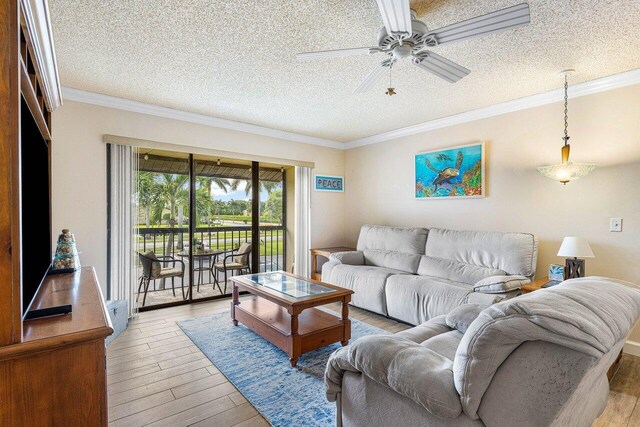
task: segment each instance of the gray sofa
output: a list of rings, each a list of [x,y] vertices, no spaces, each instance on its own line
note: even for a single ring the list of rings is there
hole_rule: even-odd
[[[361,229],[357,245],[357,251],[334,253],[322,269],[322,281],[354,290],[352,304],[359,307],[415,325],[434,317],[447,313],[462,304],[475,303],[488,306],[501,300],[519,294],[519,288],[534,277],[537,255],[537,239],[532,234],[449,230],[449,229],[400,228],[383,226],[364,225]],[[490,280],[496,277],[501,284],[482,285],[482,280]]]
[[[400,425],[405,427],[444,426],[590,426],[606,406],[609,393],[607,371],[623,347],[626,337],[640,315],[640,291],[631,284],[604,278],[588,277],[569,280],[557,286],[509,299],[487,308],[470,304],[459,307],[447,315],[436,317],[416,327],[396,334],[364,337],[333,353],[327,365],[325,379],[328,400],[337,402],[337,425],[370,427]]]

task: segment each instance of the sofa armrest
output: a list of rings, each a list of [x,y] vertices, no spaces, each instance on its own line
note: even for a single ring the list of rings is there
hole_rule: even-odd
[[[336,261],[341,264],[354,265],[365,265],[364,255],[362,251],[346,251],[344,252],[335,252],[330,255],[330,261]]]
[[[360,338],[348,346],[338,350],[331,355],[325,371],[326,396],[329,401],[335,401],[341,389],[343,375],[345,371],[360,373],[379,383],[387,386],[399,394],[407,397],[423,407],[434,416],[447,419],[455,419],[462,411],[460,397],[455,388],[453,373],[453,362],[443,356],[412,341],[394,336],[377,335]]]
[[[474,292],[478,292],[492,294],[508,292],[519,289],[523,286],[531,282],[531,280],[525,276],[517,275],[502,275],[498,276],[491,276],[478,281],[473,286]]]

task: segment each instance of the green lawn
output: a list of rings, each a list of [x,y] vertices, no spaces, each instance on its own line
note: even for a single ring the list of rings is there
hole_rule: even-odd
[[[224,233],[212,233],[210,242],[208,239],[208,233],[204,233],[202,240],[209,247],[227,250],[237,248],[245,239],[245,233],[231,232]],[[264,255],[283,255],[283,240],[284,230],[266,231],[266,238],[264,233],[261,233],[260,240],[260,253]],[[149,234],[145,246],[142,235],[136,235],[138,251],[144,250],[149,251],[153,250],[157,254],[162,254],[164,251],[162,234],[156,236],[155,249],[153,246],[153,238]],[[182,241],[184,246],[188,246],[188,234],[183,232]],[[251,241],[251,231],[246,231],[246,239]],[[174,248],[179,239],[177,233],[174,237]],[[168,242],[169,237],[167,233],[164,236],[164,245]],[[196,232],[195,237],[200,241],[200,234]],[[219,239],[216,240],[216,234]],[[240,238],[238,241],[238,234]]]

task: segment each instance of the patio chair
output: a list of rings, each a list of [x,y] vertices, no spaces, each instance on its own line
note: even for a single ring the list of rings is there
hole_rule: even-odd
[[[171,256],[158,256],[152,252],[145,253],[138,253],[143,270],[139,283],[138,291],[136,301],[138,300],[141,289],[144,289],[144,295],[142,305],[144,307],[150,282],[153,280],[155,290],[155,280],[160,279],[171,279],[171,284],[174,297],[175,291],[174,281],[177,276],[181,279],[181,286],[183,298],[186,299],[184,288],[184,279],[185,265],[183,261],[175,259]],[[181,267],[177,268],[175,263],[179,263]]]
[[[228,274],[229,271],[237,271],[241,274],[246,271],[246,274],[251,274],[251,269],[249,260],[252,248],[252,247],[250,242],[245,242],[238,248],[225,251],[219,255],[230,254],[224,256],[221,262],[214,263],[211,270],[219,290],[223,295],[226,294]],[[224,272],[224,292],[223,292],[217,279],[217,272]]]

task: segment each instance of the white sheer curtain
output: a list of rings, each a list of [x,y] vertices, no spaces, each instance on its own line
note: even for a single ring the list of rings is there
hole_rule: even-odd
[[[136,263],[135,226],[138,216],[136,199],[137,187],[138,153],[137,147],[114,144],[110,144],[110,182],[109,225],[110,236],[109,249],[109,273],[110,300],[124,300],[128,302],[129,317],[135,316],[137,309],[135,299],[137,271]]]
[[[294,257],[295,273],[308,278],[310,274],[310,253],[311,227],[311,195],[312,177],[311,168],[297,166],[295,169],[295,202]]]

